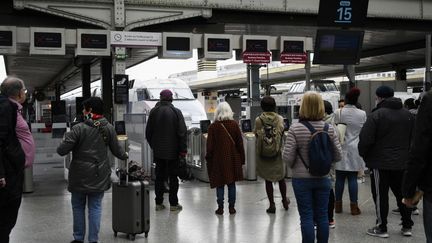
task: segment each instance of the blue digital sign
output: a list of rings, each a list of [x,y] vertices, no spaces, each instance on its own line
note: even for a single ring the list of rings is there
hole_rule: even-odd
[[[368,5],[369,0],[320,0],[319,12],[318,21],[318,25],[323,26],[363,26],[365,21],[366,21]]]

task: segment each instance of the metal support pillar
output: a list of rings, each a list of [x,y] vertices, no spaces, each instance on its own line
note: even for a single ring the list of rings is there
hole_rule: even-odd
[[[355,66],[353,65],[344,65],[344,71],[346,75],[349,80],[349,89],[353,88],[355,85]]]
[[[125,104],[115,104],[114,107],[114,121],[124,121],[123,114],[127,113],[127,105]],[[116,58],[114,62],[114,74],[125,74],[126,67],[126,63],[124,59]],[[126,48],[122,47],[116,47],[115,50],[115,56],[121,57],[125,57],[126,55]]]
[[[425,73],[425,78],[423,86],[423,90],[428,92],[431,87],[431,34],[428,34],[426,37],[426,48]]]
[[[305,72],[305,91],[310,91],[311,86],[310,88],[311,74],[311,53],[310,51],[306,51],[306,55]]]
[[[84,99],[90,98],[91,96],[91,87],[90,89],[91,81],[91,65],[90,63],[86,64],[82,64],[81,68],[82,80],[82,95]]]
[[[259,70],[262,66],[261,65],[253,64],[249,64],[247,65],[248,81],[248,97],[250,102],[249,103],[249,118],[250,118],[252,122],[252,126],[254,126],[254,122],[256,117],[261,113],[260,102],[260,75]]]
[[[112,89],[113,91],[112,78],[112,58],[108,57],[106,58],[101,58],[101,72],[102,94],[102,98],[104,102],[104,109],[105,113],[104,115],[108,120],[108,121],[112,122],[113,112],[113,94]]]
[[[406,81],[407,79],[407,69],[402,68],[398,68],[397,70],[396,68],[396,80],[400,80],[404,81],[402,80]]]
[[[56,82],[55,89],[55,99],[56,101],[60,101],[60,99],[61,93],[60,95],[61,84],[57,83]]]

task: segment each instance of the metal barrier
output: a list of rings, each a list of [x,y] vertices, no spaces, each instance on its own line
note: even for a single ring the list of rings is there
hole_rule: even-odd
[[[33,166],[29,166],[31,167],[25,168],[24,172],[24,176],[23,191],[25,193],[29,193],[34,192],[33,173]]]
[[[257,180],[256,169],[256,138],[254,133],[250,132],[245,132],[247,133],[243,133],[243,140],[245,151],[245,157],[246,163],[244,170],[245,179],[253,181],[253,180]]]
[[[145,132],[148,115],[147,113],[142,113],[138,114],[124,114],[124,119],[126,127],[126,133],[128,138],[129,144],[129,160],[141,161],[142,167],[146,172],[146,176],[152,176],[153,154],[149,144],[145,138]]]
[[[205,133],[201,135],[201,153],[200,158],[201,156],[201,161],[200,166],[196,166],[192,167],[192,171],[195,178],[201,181],[205,182],[209,182],[209,178],[207,168],[207,162],[205,158],[206,153],[207,139],[208,135],[209,134]]]
[[[195,128],[190,128],[187,132],[187,155],[186,159],[188,164],[193,167],[196,167],[201,168],[201,131],[199,128],[193,127]]]

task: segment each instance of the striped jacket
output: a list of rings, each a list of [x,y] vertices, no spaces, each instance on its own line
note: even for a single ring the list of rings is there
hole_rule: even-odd
[[[292,168],[292,178],[317,178],[311,175],[306,168],[298,155],[300,152],[307,165],[309,162],[308,149],[308,145],[310,140],[311,134],[309,130],[303,124],[299,123],[294,123],[289,129],[287,138],[283,147],[282,153],[282,157],[285,162]],[[329,125],[329,130],[328,132],[334,144],[333,148],[335,148],[333,152],[334,156],[334,161],[341,161],[341,147],[336,133],[332,125]],[[322,130],[324,126],[325,122],[323,121],[309,121],[312,126],[317,130]]]

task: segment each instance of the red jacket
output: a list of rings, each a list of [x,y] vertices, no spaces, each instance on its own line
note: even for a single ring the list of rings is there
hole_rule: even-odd
[[[245,157],[242,134],[237,123],[233,120],[228,120],[224,121],[217,121],[210,125],[208,131],[207,150],[206,159],[211,188],[217,187],[229,184],[233,182],[243,180],[243,175],[242,166],[245,162]],[[226,131],[222,125],[222,124],[226,127]]]

